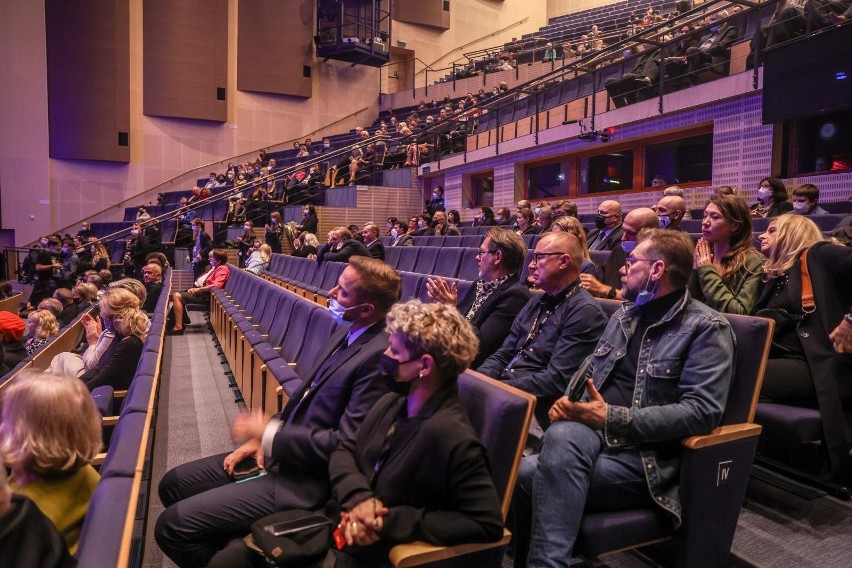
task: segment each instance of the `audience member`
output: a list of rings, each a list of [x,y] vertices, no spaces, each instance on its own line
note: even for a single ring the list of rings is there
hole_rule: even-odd
[[[819,197],[820,193],[818,187],[812,184],[802,184],[792,191],[792,197],[793,213],[809,216],[824,215],[829,213],[818,205]]]
[[[115,286],[106,289],[99,302],[100,311],[103,328],[114,332],[114,337],[99,359],[96,366],[79,375],[90,391],[100,386],[110,386],[117,390],[126,390],[132,382],[150,324],[148,317],[140,308],[142,304],[139,297],[129,287]],[[140,286],[143,295],[145,289],[137,280],[131,280]]]
[[[489,207],[481,207],[481,213],[474,220],[474,226],[493,226],[497,224],[495,218],[493,210]]]
[[[267,244],[262,244],[249,258],[246,263],[246,271],[259,275],[262,271],[268,270],[272,254],[272,248]]]
[[[11,488],[13,492],[31,499],[58,530],[72,555],[76,552],[85,514],[99,477],[91,464],[101,447],[101,417],[84,385],[76,378],[25,370],[4,393],[0,431],[0,458],[11,470]],[[4,549],[4,561],[12,551]]]
[[[460,236],[460,232],[456,226],[448,222],[448,218],[446,213],[442,211],[437,211],[433,217],[433,231],[436,236]]]
[[[62,313],[63,309],[62,303],[54,298],[46,298],[39,303],[37,307],[38,310],[45,310],[49,312],[57,319],[57,323]]]
[[[448,223],[457,227],[461,225],[460,213],[456,210],[452,209],[447,212],[447,219]]]
[[[793,205],[788,200],[787,190],[784,184],[780,179],[768,177],[761,180],[759,186],[757,203],[751,206],[751,213],[753,217],[775,217],[793,211]]]
[[[383,243],[379,239],[379,227],[372,223],[367,223],[364,227],[362,233],[364,244],[368,251],[370,257],[380,260],[384,260],[385,256],[385,248]]]
[[[298,230],[301,232],[307,232],[316,235],[318,231],[318,219],[316,210],[314,205],[308,204],[303,207],[303,218],[302,223],[297,226]]]
[[[427,204],[426,210],[430,215],[434,217],[436,212],[441,211],[445,211],[444,198],[444,187],[439,185],[433,189],[431,199]]]
[[[60,255],[62,266],[60,273],[60,283],[65,286],[72,286],[76,283],[77,277],[79,271],[80,261],[73,243],[73,239],[65,239],[62,243],[60,250]]]
[[[622,270],[625,298],[629,303],[612,317],[593,354],[587,359],[581,374],[571,381],[585,381],[587,394],[580,400],[568,399],[568,391],[546,411],[552,423],[542,438],[539,453],[523,459],[513,505],[516,523],[515,566],[564,566],[570,559],[584,512],[603,507],[611,509],[656,505],[678,526],[681,518],[678,441],[686,436],[707,434],[720,423],[732,375],[733,335],[728,322],[713,310],[690,298],[685,289],[692,267],[693,245],[688,235],[670,231],[651,230],[644,234]],[[678,381],[678,388],[654,389],[654,381]]]
[[[191,223],[193,236],[190,250],[190,254],[187,258],[187,262],[190,262],[193,268],[193,272],[194,278],[198,278],[205,270],[205,262],[212,249],[212,238],[204,231],[204,222],[199,218],[194,218]]]
[[[2,348],[3,356],[2,365],[6,368],[4,373],[14,369],[27,355],[27,351],[26,346],[21,342],[27,327],[22,319],[17,315],[10,312],[0,311],[0,341],[2,341]]]
[[[564,215],[554,219],[551,228],[551,232],[568,232],[574,235],[579,241],[583,255],[583,259],[580,271],[580,274],[589,274],[596,277],[599,275],[599,267],[592,261],[587,244],[585,229],[576,217]]]
[[[517,228],[516,233],[520,235],[536,235],[540,233],[542,229],[539,225],[535,224],[535,217],[532,211],[527,207],[519,209],[516,215],[516,222]]]
[[[354,256],[371,256],[367,248],[359,241],[353,238],[351,232],[345,227],[336,227],[329,232],[327,243],[320,247],[317,254],[317,261],[321,262],[325,260],[341,262],[349,262],[350,258]]]
[[[552,206],[554,219],[566,215],[574,218],[578,217],[578,208],[575,202],[567,199],[559,202]]]
[[[689,289],[692,296],[715,310],[722,312],[748,315],[752,313],[762,282],[764,257],[753,246],[752,226],[748,205],[738,196],[712,195],[706,207],[702,224],[702,236],[695,245],[694,260],[695,271],[690,280]]]
[[[29,305],[36,306],[44,297],[50,297],[58,285],[57,280],[59,274],[63,267],[59,257],[59,250],[61,246],[61,241],[56,237],[50,237],[40,240],[43,244],[43,248],[39,249],[35,261],[35,272],[33,288],[29,301]]]
[[[268,421],[259,415],[243,415],[234,423],[233,434],[246,442],[233,452],[210,457],[181,465],[166,473],[159,483],[159,494],[165,509],[156,522],[155,539],[165,554],[180,566],[202,566],[232,538],[247,534],[255,520],[277,511],[289,509],[315,509],[323,506],[330,496],[331,486],[328,473],[328,460],[342,440],[353,440],[363,419],[390,386],[379,360],[388,346],[388,336],[383,330],[385,316],[401,294],[401,278],[388,264],[374,259],[354,257],[342,273],[336,286],[330,291],[330,311],[341,324],[317,358],[314,368],[302,378],[302,383],[281,412]],[[233,474],[236,466],[253,459],[268,474],[244,483],[234,483]]]
[[[479,277],[469,289],[463,298],[459,298],[456,283],[449,283],[437,276],[427,279],[427,292],[431,300],[455,306],[473,326],[479,339],[479,351],[472,364],[473,368],[477,367],[503,344],[516,317],[530,299],[529,290],[518,280],[526,255],[526,247],[522,239],[511,231],[494,227],[488,231],[477,256]]]
[[[171,329],[166,334],[171,335],[184,335],[184,322],[189,318],[186,309],[187,304],[210,306],[210,289],[224,287],[229,277],[229,268],[227,264],[227,255],[222,249],[209,252],[209,264],[212,268],[207,274],[202,284],[181,292],[174,292],[173,297],[173,305],[171,313],[174,323]]]
[[[109,253],[101,240],[92,244],[92,259],[91,261],[93,270],[98,271],[108,269],[111,259]]]
[[[685,199],[671,194],[660,199],[655,208],[656,213],[658,217],[659,228],[668,230],[681,231],[681,222],[684,218],[687,210]]]
[[[579,272],[582,261],[582,251],[578,240],[570,233],[558,232],[544,235],[537,244],[529,267],[533,282],[544,294],[533,297],[517,316],[506,339],[498,350],[484,361],[477,369],[484,374],[504,381],[510,385],[535,395],[538,399],[536,414],[540,425],[547,428],[546,412],[557,398],[565,392],[569,378],[592,349],[603,331],[606,320],[603,310],[580,284]]]
[[[60,327],[64,327],[76,318],[80,312],[80,307],[75,301],[71,290],[64,288],[58,288],[54,293],[53,298],[61,303],[62,307],[62,310],[57,318]]]
[[[616,200],[606,200],[599,205],[595,221],[596,228],[589,231],[587,239],[590,250],[612,250],[620,244],[623,231],[622,226],[622,211],[621,206]]]
[[[805,216],[786,214],[773,219],[764,233],[760,235],[761,250],[767,257],[764,269],[767,280],[756,304],[756,315],[771,318],[776,322],[772,345],[760,395],[772,402],[819,409],[823,425],[823,435],[829,462],[828,475],[834,477],[852,473],[849,453],[852,443],[852,434],[847,426],[852,418],[852,391],[847,380],[852,374],[852,358],[847,354],[852,350],[849,309],[852,304],[852,249],[824,242],[821,232],[814,222]],[[809,305],[806,291],[812,289],[813,297]]]
[[[265,225],[265,243],[270,246],[273,253],[278,254],[282,254],[282,245],[281,241],[284,231],[284,227],[281,213],[277,211],[273,211],[270,215],[269,224]]]
[[[511,225],[511,213],[508,207],[499,207],[496,213],[495,220],[496,225],[500,226]]]
[[[404,221],[401,220],[396,223],[391,231],[391,235],[394,240],[391,246],[413,246],[414,244],[413,237],[408,234],[408,224]]]
[[[540,234],[546,233],[550,232],[553,218],[553,212],[552,207],[546,204],[542,205],[541,204],[535,208],[537,209],[536,216],[536,224],[541,228]]]
[[[319,243],[315,234],[308,232],[302,232],[294,241],[294,251],[291,255],[298,257],[316,259]]]
[[[152,262],[145,265],[141,271],[142,279],[145,287],[146,297],[142,305],[142,311],[150,314],[155,310],[163,287],[162,276],[163,278],[163,268],[158,264]]]
[[[708,17],[710,26],[705,35],[701,37],[697,46],[688,48],[686,52],[690,74],[689,81],[695,83],[695,74],[708,67],[719,73],[727,73],[730,60],[730,48],[739,36],[739,29],[724,19],[728,17],[728,10],[722,10]],[[715,25],[719,20],[723,20],[721,24]]]
[[[59,327],[54,314],[49,311],[41,309],[36,309],[29,314],[28,319],[28,332],[29,338],[25,345],[27,354],[31,355],[47,343],[48,339],[54,336],[58,333]]]

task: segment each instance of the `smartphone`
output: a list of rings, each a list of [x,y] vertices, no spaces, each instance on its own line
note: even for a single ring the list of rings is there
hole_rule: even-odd
[[[332,524],[331,520],[321,514],[318,514],[295,520],[281,522],[265,526],[264,530],[274,536],[280,536],[293,534],[313,528]]]
[[[575,374],[573,382],[569,386],[567,394],[570,401],[575,402],[579,402],[585,394],[587,385],[587,379],[589,378],[588,371],[591,361],[588,357]]]
[[[258,466],[255,456],[250,456],[238,463],[235,467],[233,473],[233,478],[238,482],[254,478],[260,475],[263,470]]]

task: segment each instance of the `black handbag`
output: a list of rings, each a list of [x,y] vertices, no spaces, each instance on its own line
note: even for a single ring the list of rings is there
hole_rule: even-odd
[[[273,514],[252,523],[251,534],[245,537],[246,546],[263,556],[268,566],[297,567],[311,566],[320,561],[326,556],[330,547],[333,522],[318,513],[304,510],[292,510]]]

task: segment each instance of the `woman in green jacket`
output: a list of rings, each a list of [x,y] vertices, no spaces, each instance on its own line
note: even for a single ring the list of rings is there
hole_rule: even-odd
[[[737,314],[751,314],[762,285],[764,257],[756,249],[753,243],[751,218],[748,207],[743,199],[734,195],[712,195],[706,207],[702,223],[702,236],[695,245],[694,266],[696,270],[690,284],[690,293],[707,305],[721,312]]]

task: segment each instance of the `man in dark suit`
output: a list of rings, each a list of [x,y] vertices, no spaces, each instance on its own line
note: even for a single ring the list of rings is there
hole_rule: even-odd
[[[383,243],[379,239],[379,229],[374,223],[367,223],[362,230],[362,234],[364,241],[364,245],[367,249],[370,256],[379,260],[384,260],[385,256],[385,248]]]
[[[161,292],[163,287],[162,278],[162,269],[160,265],[152,262],[143,267],[141,274],[146,291],[146,299],[141,309],[148,313],[152,313],[155,309]]]
[[[637,243],[639,232],[644,229],[658,228],[658,216],[651,208],[638,208],[632,210],[625,216],[623,224],[623,232],[620,245],[613,248],[602,268],[602,281],[589,274],[579,274],[582,284],[594,297],[621,300],[621,278],[620,269],[624,266],[626,258],[630,254]]]
[[[589,250],[613,250],[621,241],[623,231],[622,226],[622,210],[620,205],[617,201],[611,200],[605,200],[598,207],[598,212],[595,221],[596,228],[591,230],[587,236],[587,241]]]
[[[401,294],[401,278],[387,263],[367,258],[353,258],[330,293],[332,299],[330,309],[341,324],[282,411],[268,420],[257,414],[243,414],[233,426],[234,437],[248,440],[234,452],[214,456],[179,466],[165,474],[159,485],[159,494],[166,509],[157,520],[155,535],[159,547],[180,566],[205,566],[216,551],[232,538],[246,535],[255,520],[280,510],[320,508],[331,497],[327,460],[343,439],[352,439],[367,412],[389,388],[388,378],[379,370],[380,355],[388,348],[388,336],[383,330],[385,315]],[[233,477],[235,466],[253,458],[268,474],[237,485]]]
[[[394,240],[391,246],[413,246],[414,244],[413,237],[408,234],[408,223],[404,221],[399,221],[394,224],[391,234],[394,238]]]
[[[730,56],[730,48],[740,35],[737,27],[731,26],[725,21],[718,25],[714,22],[727,16],[727,11],[723,10],[712,17],[710,30],[701,39],[697,47],[687,48],[686,55],[692,80],[694,81],[694,74],[707,67],[711,67],[715,72],[727,74]]]
[[[526,255],[526,248],[523,239],[512,231],[495,227],[489,230],[479,250],[479,278],[461,300],[455,283],[449,284],[440,277],[426,279],[429,297],[434,301],[455,305],[473,326],[480,340],[479,352],[470,367],[475,368],[502,345],[517,315],[530,299],[529,290],[518,280]]]
[[[329,234],[328,242],[319,248],[317,255],[317,261],[321,262],[325,260],[329,261],[348,262],[351,257],[356,256],[371,256],[364,244],[354,238],[349,230],[345,227],[335,227]]]

